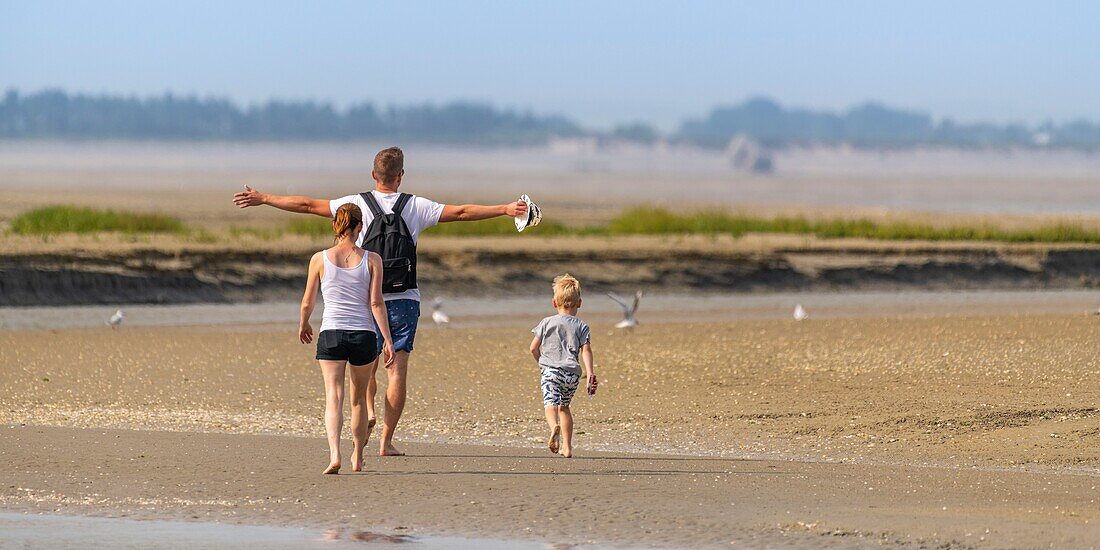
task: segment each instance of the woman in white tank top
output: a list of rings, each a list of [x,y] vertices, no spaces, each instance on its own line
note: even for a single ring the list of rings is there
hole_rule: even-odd
[[[394,355],[386,308],[381,289],[382,269],[380,256],[357,246],[354,241],[362,226],[362,212],[355,204],[345,204],[337,210],[333,222],[335,241],[334,247],[316,253],[311,260],[301,308],[299,339],[304,345],[314,341],[313,329],[309,322],[319,289],[325,302],[320,332],[317,337],[317,358],[323,374],[326,396],[325,424],[330,452],[330,464],[322,473],[337,474],[341,466],[339,439],[342,430],[345,369],[350,365],[350,380],[353,442],[352,469],[359,472],[362,468],[363,449],[376,420],[369,418],[366,402],[368,384],[372,378],[370,366],[379,354],[379,335],[385,368],[393,366]]]

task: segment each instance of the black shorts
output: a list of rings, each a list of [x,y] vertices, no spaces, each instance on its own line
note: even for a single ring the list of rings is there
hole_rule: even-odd
[[[317,348],[316,359],[345,361],[355,366],[363,366],[371,364],[378,355],[377,337],[374,331],[354,330],[324,330],[317,336]]]

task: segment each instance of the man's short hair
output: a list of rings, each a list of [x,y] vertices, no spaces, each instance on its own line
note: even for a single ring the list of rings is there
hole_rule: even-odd
[[[579,281],[567,273],[555,278],[553,282],[554,300],[557,306],[562,308],[569,309],[575,308],[580,306],[581,294]]]
[[[392,183],[402,175],[404,158],[403,151],[397,147],[390,147],[379,151],[375,157],[373,169],[375,177],[383,183]]]

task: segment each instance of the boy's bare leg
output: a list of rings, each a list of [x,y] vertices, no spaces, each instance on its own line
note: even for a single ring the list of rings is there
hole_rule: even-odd
[[[345,361],[338,361],[320,360],[319,362],[322,372],[326,397],[325,423],[328,443],[330,450],[330,465],[322,473],[329,474],[334,474],[338,472],[341,466],[339,446],[340,433],[342,428],[343,414]]]
[[[544,408],[546,419],[550,428],[551,434],[546,444],[551,452],[557,453],[560,446],[560,428],[558,411],[558,407],[554,405],[549,405]]]
[[[357,472],[362,470],[363,460],[363,449],[369,438],[370,431],[367,395],[367,390],[369,386],[370,375],[373,371],[372,365],[356,366],[352,365],[350,369],[351,373],[350,379],[351,401],[351,427],[353,438],[352,470]]]
[[[396,427],[404,408],[406,397],[406,381],[407,367],[410,353],[406,351],[398,351],[395,355],[394,366],[388,370],[388,383],[386,394],[385,413],[379,453],[380,456],[404,456],[404,453],[394,447],[392,441]]]
[[[558,407],[558,413],[561,428],[562,438],[561,454],[567,458],[572,458],[572,452],[573,420],[569,406],[565,405]]]

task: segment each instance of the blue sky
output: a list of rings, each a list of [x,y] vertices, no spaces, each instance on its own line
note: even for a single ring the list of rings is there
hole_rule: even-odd
[[[688,117],[756,95],[767,95],[792,106],[839,109],[870,99],[962,120],[1023,121],[1100,119],[1100,39],[1094,29],[1100,18],[1100,2],[572,2],[353,2],[199,1],[64,2],[0,0],[0,88],[60,87],[73,91],[151,95],[167,91],[223,96],[245,103],[275,98],[328,100],[340,105],[359,100],[404,104],[462,99],[567,116],[596,127],[637,119],[669,128]]]

